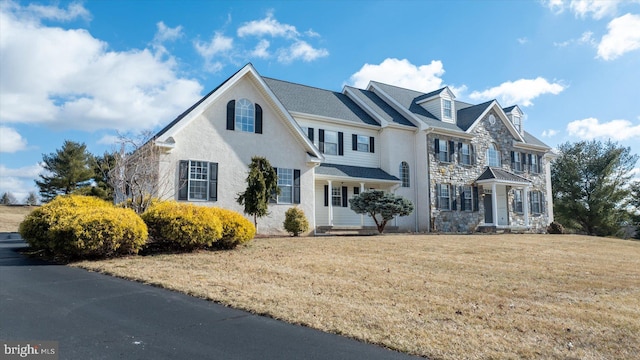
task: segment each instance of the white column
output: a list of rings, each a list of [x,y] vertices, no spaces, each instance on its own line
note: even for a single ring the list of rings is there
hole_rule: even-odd
[[[493,223],[496,227],[498,224],[498,218],[497,199],[497,195],[496,184],[492,182],[492,205],[493,219]]]
[[[363,193],[365,188],[365,184],[366,183],[362,182],[360,184],[360,193]],[[361,226],[364,226],[364,214],[361,214]]]
[[[333,214],[332,195],[332,182],[331,180],[327,180],[328,184],[328,215],[329,225],[333,227]]]
[[[529,228],[529,202],[528,198],[529,186],[526,186],[523,191],[523,203],[524,221],[525,227]]]

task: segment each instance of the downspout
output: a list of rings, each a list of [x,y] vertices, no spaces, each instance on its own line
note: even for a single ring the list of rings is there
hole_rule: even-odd
[[[430,130],[428,127],[425,132],[426,153],[427,165],[426,172],[427,184],[426,188],[427,194],[427,232],[431,233],[432,226],[431,222],[432,220],[431,215],[432,211],[431,206],[431,199],[430,176],[430,168],[431,170],[430,164],[429,145],[429,141],[428,137]]]
[[[417,129],[414,135],[413,141],[414,147],[414,181],[413,179],[414,187],[414,196],[416,203],[415,210],[416,208],[415,217],[415,228],[414,232],[417,233],[419,232],[419,203],[418,184],[417,180],[418,160],[418,152],[416,138],[420,135],[418,135],[421,130]]]

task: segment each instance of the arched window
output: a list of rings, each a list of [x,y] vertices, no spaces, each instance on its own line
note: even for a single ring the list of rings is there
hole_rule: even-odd
[[[235,113],[235,129],[245,132],[254,132],[255,118],[254,105],[248,100],[243,98],[236,102]]]
[[[491,143],[488,148],[487,151],[487,156],[488,166],[495,167],[500,167],[501,165],[500,153],[497,148],[495,144]]]
[[[399,167],[399,173],[402,184],[402,187],[410,187],[410,172],[408,163],[403,161],[401,163]]]

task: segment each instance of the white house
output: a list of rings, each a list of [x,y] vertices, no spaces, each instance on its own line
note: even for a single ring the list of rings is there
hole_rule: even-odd
[[[553,220],[549,164],[551,156],[550,148],[523,129],[523,114],[518,106],[503,108],[495,100],[476,105],[455,100],[455,96],[447,86],[428,94],[372,81],[365,90],[346,86],[340,93],[261,76],[251,64],[247,64],[156,134],[153,142],[163,150],[158,169],[168,180],[162,193],[176,200],[243,211],[236,201],[237,194],[245,189],[248,166],[253,156],[264,156],[277,169],[281,194],[270,207],[270,215],[259,220],[261,233],[283,233],[284,212],[295,205],[304,211],[314,232],[340,228],[363,228],[374,225],[372,219],[355,213],[348,207],[348,199],[363,191],[377,189],[400,195],[414,202],[415,210],[410,216],[398,218],[388,225],[399,231],[424,232],[432,231],[465,232],[498,228],[541,231]]]

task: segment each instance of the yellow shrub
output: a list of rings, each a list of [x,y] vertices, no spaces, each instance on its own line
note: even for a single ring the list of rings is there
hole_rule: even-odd
[[[151,238],[154,242],[162,247],[169,249],[178,249],[189,250],[211,246],[222,237],[222,224],[219,218],[207,208],[173,201],[160,201],[153,204],[141,215],[148,227]]]
[[[298,236],[300,233],[304,233],[308,231],[309,227],[308,221],[303,211],[297,207],[293,207],[288,209],[285,213],[285,219],[283,225],[286,231],[290,233],[294,236]]]
[[[209,208],[215,215],[219,217],[222,222],[223,231],[222,232],[222,238],[214,245],[217,247],[227,249],[232,249],[239,245],[247,242],[254,238],[256,231],[254,224],[252,223],[239,213],[231,210],[214,207],[215,208]]]

